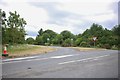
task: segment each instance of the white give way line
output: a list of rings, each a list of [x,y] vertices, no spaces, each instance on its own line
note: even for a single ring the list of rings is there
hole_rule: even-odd
[[[5,62],[10,61],[22,60],[26,59],[30,59],[37,58],[39,56],[36,56],[32,57],[27,57],[19,58],[9,59],[1,60]]]
[[[36,58],[40,56],[27,57],[22,58],[18,58],[10,59],[2,60],[3,62],[3,64],[8,63],[23,62],[22,61],[22,60],[27,61],[40,60],[53,59],[63,58],[72,56],[76,56],[74,55],[62,55],[58,56],[54,56],[46,58]]]
[[[57,64],[65,64],[70,63],[83,61],[92,60],[97,60],[99,58],[105,57],[110,55],[104,55],[102,56],[95,57],[89,58],[88,58],[77,60],[70,61],[59,63]]]
[[[48,57],[48,58],[36,58],[40,56],[34,56],[34,57],[24,57],[24,58],[6,59],[6,60],[3,60],[3,63],[2,64],[7,64],[7,63],[18,63],[18,62],[24,62],[24,61],[47,60],[47,59],[59,59],[59,58],[71,57],[72,56],[80,55],[80,54],[74,54],[74,55],[61,55],[61,56],[52,56],[52,57]],[[66,62],[62,62],[57,64],[67,64],[67,63],[78,62],[78,61],[85,61],[85,60],[90,60],[90,59],[97,59],[101,57],[109,56],[110,55],[98,56],[98,57],[93,57],[93,58],[85,58],[85,59],[80,59],[80,60],[66,61]],[[23,61],[23,60],[25,60]]]

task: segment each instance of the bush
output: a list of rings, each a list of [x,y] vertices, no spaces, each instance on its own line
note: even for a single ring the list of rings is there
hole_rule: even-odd
[[[69,38],[65,40],[62,45],[64,47],[70,47],[71,45],[71,40]]]
[[[50,46],[50,43],[45,43],[45,46]]]
[[[85,47],[87,47],[87,43],[84,41],[82,41],[80,45],[80,46]]]
[[[30,37],[26,39],[26,43],[29,44],[34,44],[34,42],[35,42],[33,38]]]
[[[111,49],[111,46],[109,44],[106,44],[102,45],[102,48]]]

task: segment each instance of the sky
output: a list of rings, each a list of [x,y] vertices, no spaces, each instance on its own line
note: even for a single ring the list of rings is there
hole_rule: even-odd
[[[90,28],[93,23],[95,23],[99,24],[103,26],[103,28],[112,29],[118,22],[118,1],[120,0],[103,0],[105,1],[92,0],[86,1],[88,0],[35,0],[37,1],[33,0],[0,0],[0,8],[7,13],[7,17],[8,16],[10,15],[8,14],[11,10],[11,12],[18,11],[16,12],[20,14],[20,17],[24,18],[26,20],[27,24],[25,27],[26,33],[29,35],[26,35],[26,38],[31,37],[35,38],[41,28],[44,30],[45,30],[49,29],[54,31],[57,33],[59,33],[65,30],[68,30],[75,34],[83,33],[85,30]]]

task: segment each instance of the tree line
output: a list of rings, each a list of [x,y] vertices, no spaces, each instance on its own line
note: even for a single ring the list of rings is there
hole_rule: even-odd
[[[91,29],[87,29],[81,34],[75,35],[69,31],[67,30],[62,31],[60,34],[59,34],[53,31],[48,29],[48,30],[43,31],[42,27],[38,32],[38,36],[37,34],[35,41],[34,39],[30,37],[31,38],[27,38],[26,42],[29,44],[44,45],[57,45],[66,47],[73,46],[88,47],[95,47],[93,46],[100,47],[109,49],[111,48],[118,47],[120,46],[119,37],[120,32],[118,31],[120,28],[120,26],[117,26],[117,25],[112,28],[114,29],[108,30],[107,28],[103,28],[101,25],[93,23],[90,28]],[[94,42],[93,37],[96,37],[96,39]],[[95,42],[95,46],[94,44]]]
[[[9,16],[7,18],[5,11],[0,10],[1,23],[2,29],[2,44],[23,44],[27,43],[27,44],[44,45],[50,45],[65,46],[63,47],[69,46],[67,47],[72,46],[89,47],[100,47],[109,49],[112,48],[118,48],[120,45],[119,38],[120,40],[120,25],[116,25],[110,30],[106,29],[108,28],[103,28],[103,26],[98,24],[93,23],[90,27],[90,29],[87,29],[82,33],[75,35],[69,31],[67,30],[62,31],[60,34],[57,33],[52,30],[44,30],[41,28],[38,32],[38,34],[34,40],[32,37],[30,37],[25,40],[25,36],[27,35],[24,28],[27,23],[24,19],[25,18],[21,18],[21,17],[16,11],[14,12],[9,12]],[[93,37],[96,37],[96,39],[94,42]]]

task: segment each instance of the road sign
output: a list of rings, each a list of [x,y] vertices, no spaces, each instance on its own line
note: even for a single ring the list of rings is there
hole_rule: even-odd
[[[96,41],[97,37],[93,37],[93,40]]]
[[[95,48],[95,42],[97,38],[98,37],[93,37],[94,45]]]

